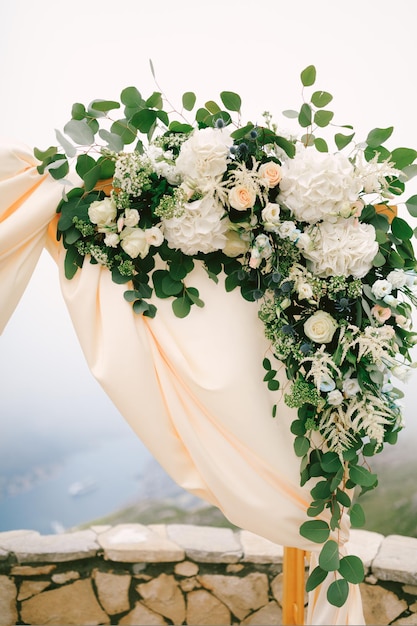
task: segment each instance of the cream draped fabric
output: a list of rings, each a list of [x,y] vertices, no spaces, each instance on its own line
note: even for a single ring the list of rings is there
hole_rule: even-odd
[[[194,307],[188,317],[180,320],[173,315],[170,300],[154,300],[159,312],[153,320],[136,315],[123,297],[125,286],[116,285],[107,270],[87,262],[71,281],[65,279],[63,269],[64,249],[56,240],[56,207],[62,195],[62,185],[49,177],[39,175],[31,151],[24,146],[5,144],[0,147],[0,332],[4,329],[29,281],[43,248],[47,247],[59,267],[62,292],[83,351],[91,371],[131,427],[174,480],[184,488],[216,506],[235,524],[279,544],[310,550],[315,561],[319,546],[303,539],[299,533],[300,524],[305,521],[311,485],[301,488],[299,484],[299,461],[293,451],[293,438],[289,428],[295,414],[283,402],[282,392],[269,392],[263,380],[262,358],[268,355],[268,345],[263,334],[263,327],[257,316],[257,305],[243,300],[238,290],[229,293],[209,279],[202,267],[197,267],[187,280],[200,291],[205,308]],[[310,594],[308,620],[309,624],[364,624],[358,586],[352,586],[348,601],[340,610],[328,604],[325,594],[330,579]],[[271,416],[272,405],[279,402],[276,419]],[[287,383],[282,371],[282,388]]]

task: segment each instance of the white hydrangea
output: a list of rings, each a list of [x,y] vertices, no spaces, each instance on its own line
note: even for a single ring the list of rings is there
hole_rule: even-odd
[[[279,200],[285,204],[291,211],[296,220],[313,224],[321,220],[336,221],[339,215],[346,216],[352,215],[350,208],[357,200],[362,188],[362,183],[355,175],[353,165],[345,156],[340,154],[321,153],[311,149],[307,148],[298,151],[294,158],[286,160],[282,166],[282,179],[280,185],[280,191]]]
[[[334,223],[322,222],[312,227],[309,232],[310,240],[310,246],[301,250],[303,255],[309,262],[309,269],[316,275],[320,277],[337,276],[352,276],[356,278],[363,278],[372,267],[372,262],[378,251],[378,244],[375,237],[375,230],[372,225],[360,223],[354,218],[346,219],[340,218]]]
[[[180,215],[167,219],[162,219],[163,233],[170,248],[179,249],[184,253],[191,256],[199,252],[206,253],[225,248],[226,242],[227,220],[222,219],[225,213],[223,206],[213,197],[208,195],[198,200],[184,204],[183,210]]]

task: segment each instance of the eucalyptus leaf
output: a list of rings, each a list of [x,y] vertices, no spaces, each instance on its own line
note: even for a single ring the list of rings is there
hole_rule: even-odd
[[[153,92],[153,93],[145,102],[145,106],[151,108],[162,109],[163,107],[163,103],[162,94],[159,92]]]
[[[319,565],[323,570],[328,571],[334,571],[338,569],[340,561],[339,556],[339,547],[337,542],[333,540],[328,540],[324,545],[319,555]]]
[[[74,103],[72,106],[71,114],[72,118],[77,120],[81,120],[85,118],[87,113],[84,105],[80,103]]]
[[[394,217],[391,224],[391,229],[394,236],[401,240],[405,240],[413,238],[413,230],[409,224],[403,219],[398,217]]]
[[[215,102],[211,100],[205,103],[205,107],[211,114],[215,114],[221,111],[221,107]]]
[[[314,140],[314,144],[318,152],[326,153],[329,151],[327,142],[324,139],[320,138],[315,138]]]
[[[335,142],[338,149],[339,150],[341,150],[349,144],[352,140],[355,134],[356,133],[354,133],[347,135],[341,133],[337,133],[334,137]]]
[[[329,125],[335,114],[331,111],[325,110],[320,110],[315,112],[314,117],[314,122],[317,126],[321,127],[325,127]]]
[[[282,113],[282,115],[290,119],[297,119],[299,114],[298,111],[292,110],[284,110]]]
[[[365,467],[356,465],[351,465],[349,468],[349,476],[352,481],[356,484],[360,486],[370,487],[374,485],[377,480],[377,476],[368,471]]]
[[[333,96],[329,93],[324,91],[317,91],[312,94],[311,101],[314,106],[320,108],[322,108],[326,106],[333,100]]]
[[[67,156],[71,158],[75,157],[77,153],[77,150],[75,146],[68,141],[65,137],[59,130],[55,129],[55,133],[57,140],[64,150]]]
[[[320,520],[312,520],[303,523],[300,527],[300,534],[305,538],[316,543],[324,543],[328,539],[330,532],[329,526],[326,521]]]
[[[121,102],[126,106],[130,108],[139,108],[143,106],[144,102],[140,93],[136,87],[131,86],[124,89],[121,93]]]
[[[99,129],[99,136],[106,142],[109,149],[113,151],[118,152],[122,151],[124,144],[122,139],[120,135],[115,133],[110,132],[105,129]]]
[[[392,151],[390,159],[394,164],[396,168],[401,169],[408,166],[412,164],[417,157],[417,151],[413,149],[405,148],[397,148]]]
[[[392,134],[393,130],[393,127],[389,127],[387,128],[375,128],[369,132],[366,141],[367,145],[372,148],[376,148],[380,146],[386,141],[387,141]]]
[[[85,120],[81,120],[71,119],[64,127],[64,133],[68,135],[75,143],[79,145],[84,146],[90,145],[94,143],[94,134],[90,127]]]
[[[340,579],[335,581],[331,583],[327,591],[327,598],[330,604],[334,606],[339,607],[343,606],[348,598],[349,590],[348,582],[344,579]]]
[[[310,574],[307,580],[306,585],[306,591],[309,592],[313,590],[321,584],[326,578],[329,572],[325,570],[318,565]]]
[[[239,95],[234,92],[224,91],[220,93],[220,97],[225,108],[231,111],[239,112],[241,108],[241,99]]]
[[[196,101],[196,97],[195,93],[191,92],[185,92],[182,97],[182,104],[184,109],[188,111],[190,111],[194,108]]]
[[[300,112],[298,117],[298,121],[301,127],[305,128],[311,125],[312,121],[312,110],[309,104],[305,103],[301,106]]]
[[[405,203],[408,211],[412,217],[417,217],[417,195],[412,195]]]
[[[298,457],[302,457],[303,456],[308,452],[310,445],[309,439],[303,436],[297,436],[294,441],[294,447],[295,453]]]
[[[365,515],[363,509],[361,505],[356,502],[350,509],[349,513],[350,517],[350,520],[352,527],[357,528],[364,526],[365,522]]]
[[[300,76],[301,80],[303,86],[308,87],[306,86],[311,86],[315,83],[316,77],[316,69],[314,65],[311,65],[307,67],[302,71]]]
[[[119,135],[124,145],[132,144],[136,139],[137,133],[136,129],[130,125],[127,119],[121,119],[115,121],[111,126],[110,130],[112,134]]]
[[[189,299],[183,296],[184,297],[176,298],[172,303],[172,308],[175,316],[179,318],[183,318],[187,316],[190,312],[191,307]]]
[[[340,561],[339,572],[344,579],[353,584],[357,584],[361,583],[364,579],[365,573],[363,564],[360,558],[354,555],[350,555],[343,557]]]
[[[111,110],[120,108],[120,103],[116,101],[102,100],[94,100],[91,104],[90,102],[89,108],[94,110],[95,111],[103,112],[107,112]]]

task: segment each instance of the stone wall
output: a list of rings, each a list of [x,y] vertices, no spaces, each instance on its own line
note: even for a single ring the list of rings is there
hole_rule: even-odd
[[[16,624],[91,625],[99,624],[150,625],[186,624],[195,625],[277,625],[282,623],[282,574],[283,548],[246,531],[235,532],[230,529],[182,525],[150,525],[127,524],[113,527],[96,526],[86,530],[57,535],[41,536],[38,532],[21,530],[0,533],[0,626],[11,626]],[[367,624],[417,625],[417,539],[398,536],[384,537],[376,533],[353,530],[351,550],[362,558],[367,569],[367,581],[361,586]]]

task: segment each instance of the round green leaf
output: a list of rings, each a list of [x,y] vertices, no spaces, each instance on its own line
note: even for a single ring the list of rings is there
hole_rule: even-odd
[[[376,267],[381,267],[385,264],[386,260],[383,254],[379,251],[378,252],[374,258],[373,261],[373,266]]]
[[[324,91],[317,91],[312,94],[311,101],[314,106],[319,108],[323,108],[333,100],[333,96],[329,93]]]
[[[343,506],[346,507],[350,507],[351,503],[351,500],[348,494],[344,491],[340,489],[337,489],[336,496],[337,501]]]
[[[133,86],[124,89],[121,93],[121,102],[126,106],[132,108],[138,108],[143,106],[143,100],[141,95],[137,88]]]
[[[326,521],[320,520],[312,520],[303,523],[300,527],[300,534],[305,538],[316,543],[324,543],[328,539],[330,532],[329,526]]]
[[[314,144],[316,148],[319,152],[327,153],[328,151],[328,147],[327,143],[324,139],[320,138],[315,138],[314,140]]]
[[[163,105],[162,94],[159,92],[153,92],[153,93],[145,102],[145,106],[151,108],[153,108],[162,109]]]
[[[136,129],[129,125],[127,119],[121,119],[115,121],[111,126],[111,133],[114,134],[119,135],[124,145],[132,144],[136,137]]]
[[[65,137],[59,130],[55,130],[55,132],[57,140],[64,150],[66,155],[71,158],[75,157],[77,152],[77,150]]]
[[[146,134],[150,131],[155,122],[157,118],[157,111],[149,109],[142,109],[133,115],[130,121],[130,123],[142,133]]]
[[[305,103],[301,106],[300,112],[298,117],[298,121],[301,127],[305,128],[311,125],[312,121],[312,110],[309,104]]]
[[[409,224],[403,219],[398,217],[394,217],[393,222],[392,220],[391,228],[393,235],[399,239],[404,240],[411,239],[413,235],[413,230]]]
[[[348,597],[349,591],[349,586],[347,580],[341,579],[333,582],[329,587],[327,593],[327,598],[330,604],[337,607],[340,607],[344,605]]]
[[[307,580],[306,585],[306,591],[309,592],[317,587],[327,578],[328,572],[324,570],[318,565],[310,574]]]
[[[352,481],[356,484],[360,486],[366,487],[370,487],[374,485],[377,480],[377,476],[368,471],[367,469],[362,466],[356,465],[351,465],[349,469],[349,476]]]
[[[72,106],[71,115],[73,119],[80,120],[84,119],[86,115],[86,110],[84,105],[80,103],[74,103]]]
[[[173,279],[169,273],[162,279],[162,288],[166,296],[172,296],[177,295],[182,292],[183,288],[183,283],[179,281]]]
[[[364,578],[364,567],[362,562],[360,558],[353,555],[348,555],[350,556],[343,557],[340,561],[339,571],[342,577],[349,582],[354,584],[358,584],[362,582]]]
[[[64,131],[76,144],[81,145],[91,145],[94,141],[94,133],[89,126],[85,120],[71,119],[64,127]]]
[[[320,553],[319,558],[319,565],[323,570],[328,571],[334,571],[338,569],[340,561],[339,556],[339,547],[336,541],[332,540],[328,540],[324,545]]]
[[[417,195],[413,195],[405,202],[407,209],[411,216],[416,217],[417,217]]]
[[[300,75],[303,86],[310,86],[314,84],[316,79],[316,69],[314,65],[310,65],[303,70]]]
[[[302,436],[297,436],[294,441],[294,449],[297,456],[300,457],[304,456],[308,451],[310,447],[310,443],[308,439],[306,437]],[[279,384],[278,382],[278,387],[276,388],[279,388]],[[272,382],[274,381],[269,381]]]
[[[189,299],[185,297],[180,297],[175,299],[172,303],[172,308],[175,316],[179,318],[183,318],[187,316],[190,312],[191,306]]]
[[[417,151],[413,149],[405,148],[398,148],[393,150],[390,156],[390,159],[398,169],[402,169],[407,166],[411,165],[417,157]]]
[[[339,456],[334,452],[326,452],[321,458],[320,462],[322,467],[325,472],[333,473],[338,471],[341,467],[341,462]]]
[[[334,137],[335,142],[338,149],[341,150],[345,147],[351,142],[353,138],[355,133],[353,133],[349,135],[345,135],[340,133],[336,133]]]
[[[314,499],[325,499],[329,498],[331,493],[330,489],[330,485],[328,481],[326,480],[322,480],[324,481],[319,481],[311,490],[311,494]]]
[[[294,420],[291,425],[290,428],[291,432],[295,435],[303,436],[306,432],[306,429],[303,422],[300,420]]]
[[[215,114],[220,112],[221,110],[220,106],[215,102],[211,100],[209,102],[208,100],[205,104],[206,109],[212,114]]]
[[[393,131],[393,127],[389,127],[384,129],[380,128],[376,128],[370,131],[366,140],[366,143],[372,148],[377,148],[387,140],[391,135]]]
[[[284,116],[290,119],[296,119],[298,116],[298,111],[292,110],[284,110],[282,113]]]
[[[278,380],[270,380],[267,382],[267,386],[270,391],[276,391],[280,388],[280,384]]]
[[[112,101],[96,99],[89,106],[89,108],[93,109],[95,111],[106,112],[115,109],[120,108],[120,103],[116,101]]]
[[[322,127],[326,127],[334,117],[334,113],[330,111],[326,110],[320,110],[315,113],[314,117],[314,121],[317,126]]]
[[[239,112],[241,108],[241,99],[239,95],[233,92],[225,91],[220,93],[220,97],[225,108],[230,111],[234,111]]]
[[[196,97],[195,93],[191,92],[185,92],[182,97],[182,104],[185,110],[190,111],[194,108],[196,101]]]
[[[351,507],[350,512],[350,519],[352,527],[359,528],[365,525],[365,515],[362,506],[357,503]]]

